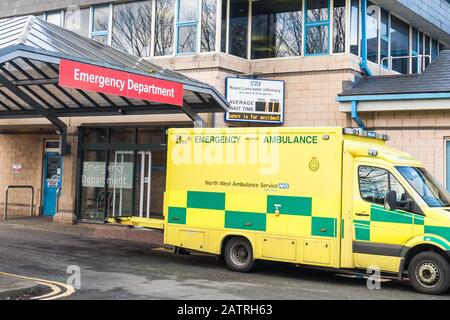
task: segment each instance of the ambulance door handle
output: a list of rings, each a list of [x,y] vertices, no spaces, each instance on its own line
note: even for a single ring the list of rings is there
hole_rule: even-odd
[[[252,226],[252,223],[248,222],[244,224],[247,228],[248,227]]]
[[[354,215],[361,217],[368,217],[371,216],[367,213],[357,213]]]

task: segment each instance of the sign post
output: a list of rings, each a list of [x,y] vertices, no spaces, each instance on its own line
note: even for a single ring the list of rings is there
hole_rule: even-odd
[[[83,63],[61,59],[59,85],[63,87],[78,89],[144,100],[166,104],[170,105],[183,106],[183,84],[175,82],[118,70]]]
[[[229,111],[226,114],[226,121],[266,123],[280,124],[284,123],[284,81],[266,80],[242,78],[226,78],[226,97],[230,105]]]

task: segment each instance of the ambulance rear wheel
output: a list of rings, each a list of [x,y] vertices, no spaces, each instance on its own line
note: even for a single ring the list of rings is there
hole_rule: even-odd
[[[225,247],[224,253],[224,257],[227,265],[232,271],[243,272],[248,272],[252,270],[254,266],[253,252],[252,247],[250,243],[246,238],[235,237],[230,239],[227,243]]]
[[[431,252],[423,252],[416,255],[411,261],[409,265],[408,272],[410,282],[416,291],[426,294],[439,295],[446,293],[450,287],[450,266],[448,261],[438,253],[429,251]]]

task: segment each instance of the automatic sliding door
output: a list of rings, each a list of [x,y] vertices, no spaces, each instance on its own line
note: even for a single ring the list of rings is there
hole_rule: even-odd
[[[90,220],[104,220],[105,216],[105,201],[108,201],[108,197],[105,192],[105,183],[106,151],[85,151],[82,167],[81,188],[81,219]]]
[[[110,196],[110,200],[108,210],[108,216],[112,217],[131,216],[133,215],[133,178],[134,156],[134,151],[110,151],[110,161],[108,173],[108,192]]]
[[[140,217],[150,218],[151,212],[151,200],[152,166],[152,152],[138,152],[136,176],[136,191],[137,215]]]

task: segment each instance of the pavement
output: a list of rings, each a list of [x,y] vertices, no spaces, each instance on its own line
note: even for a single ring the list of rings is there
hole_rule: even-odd
[[[13,277],[0,275],[0,300],[20,299],[21,297],[37,295],[44,290],[40,284],[34,281],[20,279]]]
[[[361,277],[350,277],[334,273],[297,267],[291,264],[260,262],[257,269],[252,273],[246,274],[230,272],[222,261],[213,256],[201,254],[177,255],[159,245],[88,236],[74,232],[70,233],[64,228],[45,226],[38,222],[33,224],[22,220],[10,220],[6,223],[0,221],[0,272],[4,272],[48,281],[61,287],[69,283],[76,291],[65,290],[62,295],[53,295],[60,299],[139,299],[200,299],[213,300],[217,299],[234,300],[260,299],[345,300],[349,299],[364,300],[450,300],[450,293],[443,296],[430,296],[418,294],[405,283],[394,280],[382,281],[380,290],[370,290],[366,285],[366,280]]]

